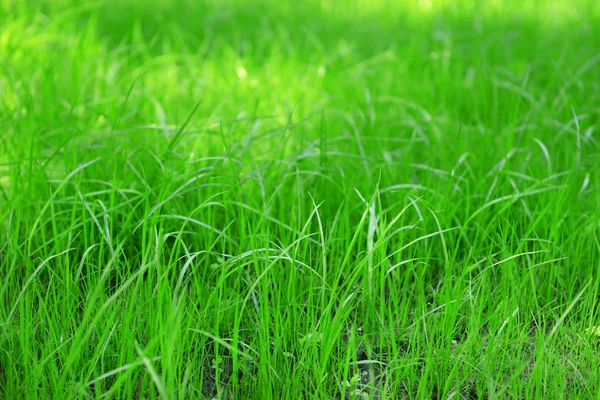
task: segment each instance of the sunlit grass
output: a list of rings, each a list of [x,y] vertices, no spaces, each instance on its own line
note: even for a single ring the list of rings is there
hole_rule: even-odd
[[[598,102],[600,98],[599,13],[597,2],[535,1],[281,1],[10,1],[0,2],[0,398],[380,398],[598,398],[597,306],[600,287]]]

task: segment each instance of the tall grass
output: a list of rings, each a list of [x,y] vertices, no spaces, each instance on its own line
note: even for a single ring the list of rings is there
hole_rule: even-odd
[[[168,0],[107,2],[3,0],[0,11],[0,397],[97,399],[282,398],[596,398],[600,394],[596,330],[600,289],[599,192],[600,9],[594,1],[335,1],[208,1]]]

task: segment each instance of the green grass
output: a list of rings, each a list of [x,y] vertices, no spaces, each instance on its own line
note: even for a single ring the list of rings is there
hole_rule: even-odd
[[[600,324],[600,145],[600,7],[595,0],[498,1],[272,0],[137,0],[81,2],[74,0],[0,0],[0,399],[140,399],[237,399],[596,398],[600,395],[599,338],[585,331]]]

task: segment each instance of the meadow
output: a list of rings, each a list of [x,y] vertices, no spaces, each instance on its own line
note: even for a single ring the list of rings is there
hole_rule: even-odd
[[[121,0],[0,0],[0,399],[473,399],[598,398],[600,394],[600,185],[600,3],[593,0]]]

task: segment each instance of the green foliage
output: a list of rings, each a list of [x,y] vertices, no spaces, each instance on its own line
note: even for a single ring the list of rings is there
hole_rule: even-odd
[[[600,10],[597,2],[430,0],[408,2],[373,0],[248,1],[134,0],[107,2],[0,0],[0,398],[167,398],[596,398],[600,394],[597,347],[600,246],[600,153],[596,135],[600,120]]]

